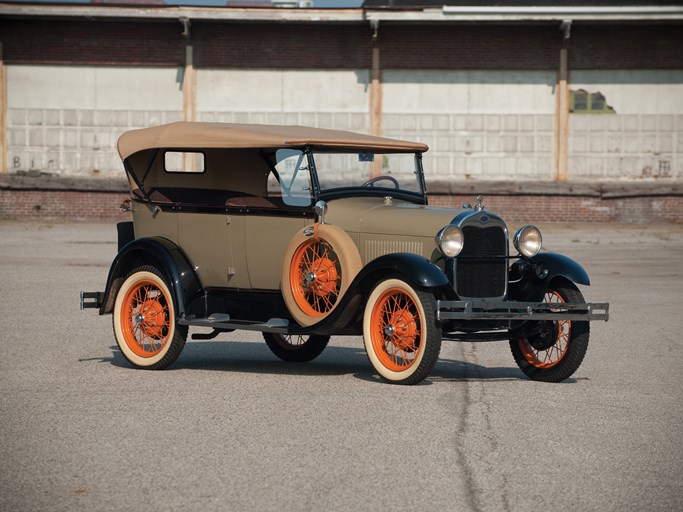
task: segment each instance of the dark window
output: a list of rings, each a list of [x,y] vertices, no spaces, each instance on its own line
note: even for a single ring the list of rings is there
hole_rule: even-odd
[[[572,111],[584,111],[588,109],[588,94],[584,90],[580,90],[573,93],[573,107]]]
[[[600,92],[590,93],[582,89],[570,91],[570,112],[575,113],[595,114],[606,113],[615,113],[615,111],[612,107],[608,105],[605,96]]]

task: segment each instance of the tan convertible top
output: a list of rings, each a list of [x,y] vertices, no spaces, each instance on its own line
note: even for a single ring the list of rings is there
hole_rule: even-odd
[[[312,146],[319,148],[328,148],[369,150],[405,152],[422,152],[428,150],[428,145],[360,134],[351,132],[299,126],[188,122],[177,122],[170,124],[129,131],[121,135],[118,141],[118,150],[121,158],[125,159],[141,150],[157,148],[199,149],[204,148],[267,148]]]

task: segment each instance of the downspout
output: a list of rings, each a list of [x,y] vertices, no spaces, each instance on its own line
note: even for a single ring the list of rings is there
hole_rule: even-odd
[[[556,90],[556,122],[555,181],[564,182],[568,181],[568,153],[569,131],[569,113],[570,93],[569,84],[568,51],[572,20],[565,20],[561,22],[559,29],[562,33],[562,40],[560,50],[560,54],[558,76]]]

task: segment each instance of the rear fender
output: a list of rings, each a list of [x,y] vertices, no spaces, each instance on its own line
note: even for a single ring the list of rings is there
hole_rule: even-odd
[[[111,265],[100,311],[101,315],[113,312],[115,297],[121,285],[129,272],[139,265],[150,264],[158,267],[168,278],[176,309],[179,318],[185,316],[187,302],[202,293],[203,287],[189,259],[179,247],[172,242],[162,237],[138,238],[130,242],[121,249]]]

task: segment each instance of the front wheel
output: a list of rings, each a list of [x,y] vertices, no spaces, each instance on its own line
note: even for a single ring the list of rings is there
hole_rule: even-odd
[[[514,359],[521,370],[532,380],[548,382],[560,382],[570,377],[578,368],[582,362],[587,351],[589,339],[589,323],[584,321],[557,320],[559,321],[543,321],[539,322],[537,334],[521,339],[510,340],[510,346]],[[544,302],[551,303],[585,303],[583,296],[573,283],[563,280],[551,284],[545,294]]]
[[[263,336],[266,343],[275,356],[286,362],[307,362],[313,360],[323,352],[329,342],[330,336],[316,335],[288,335],[277,333],[264,332]]]
[[[434,296],[430,293],[413,289],[410,285],[401,279],[393,278],[378,282],[371,294],[366,305],[363,324],[364,342],[367,354],[373,366],[383,379],[391,383],[402,384],[416,384],[423,380],[433,368],[440,352],[442,331],[436,320],[435,310],[436,304]]]
[[[163,369],[173,363],[179,356],[185,344],[188,328],[177,324],[175,308],[169,287],[161,272],[153,266],[144,266],[135,269],[126,278],[116,296],[113,317],[113,326],[118,346],[126,359],[136,368],[155,369]]]

